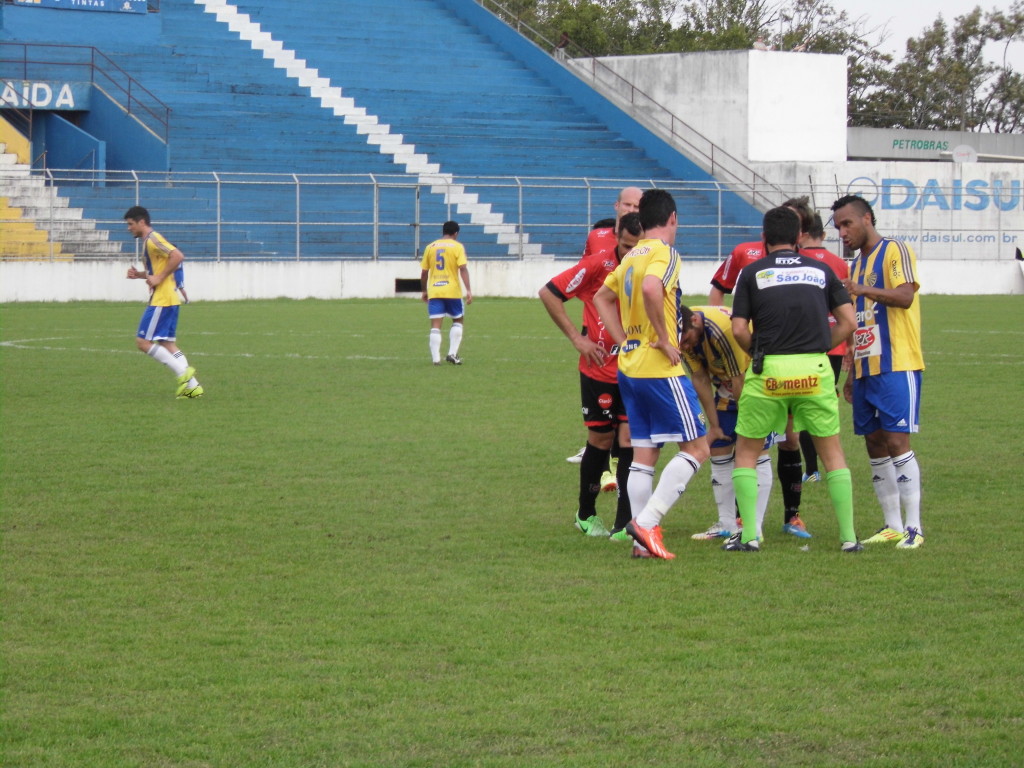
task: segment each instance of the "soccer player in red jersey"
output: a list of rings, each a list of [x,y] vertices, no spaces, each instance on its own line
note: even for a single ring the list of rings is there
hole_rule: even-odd
[[[563,332],[580,354],[579,365],[582,411],[588,437],[580,464],[579,501],[575,525],[584,534],[594,536],[611,536],[624,541],[630,540],[624,529],[632,517],[625,485],[632,459],[628,423],[617,380],[617,357],[613,350],[614,343],[608,335],[593,304],[593,297],[606,278],[619,264],[622,257],[636,245],[643,233],[638,214],[632,213],[619,218],[616,248],[584,255],[578,263],[551,279],[539,292],[539,296],[557,327]],[[608,466],[610,451],[618,438],[619,460],[616,472],[618,503],[615,524],[610,534],[597,514],[595,501],[603,485],[602,474]],[[563,303],[574,297],[583,302],[583,331],[578,330],[566,311]]]
[[[803,234],[800,246],[800,253],[808,255],[826,263],[841,280],[846,281],[849,276],[849,266],[841,257],[823,247],[824,233],[823,223],[820,214],[814,211],[810,228]],[[801,431],[799,438],[804,460],[803,482],[816,482],[820,480],[820,473],[818,469],[817,453],[808,431]],[[844,356],[847,350],[847,343],[845,340],[827,353],[838,386]],[[835,325],[835,319],[830,316],[830,324]]]
[[[620,191],[614,205],[615,217],[603,219],[595,222],[587,238],[582,258],[604,251],[610,251],[616,249],[618,223],[622,216],[631,213],[637,212],[642,190],[636,187],[625,187]],[[571,463],[581,463],[585,450],[585,446],[576,454],[565,459]],[[615,490],[614,479],[615,474],[614,470],[606,473],[608,482],[606,490]],[[618,447],[613,446],[613,456]]]

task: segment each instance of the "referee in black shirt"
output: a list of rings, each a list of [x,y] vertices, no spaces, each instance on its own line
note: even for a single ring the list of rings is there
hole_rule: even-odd
[[[757,492],[756,461],[770,432],[784,432],[788,414],[792,413],[795,431],[808,430],[826,470],[825,479],[839,523],[842,552],[861,551],[853,526],[852,482],[839,437],[838,400],[827,352],[850,335],[856,326],[854,309],[847,290],[828,265],[796,251],[801,231],[800,217],[790,208],[778,207],[765,213],[763,229],[766,256],[742,269],[734,293],[732,328],[737,341],[752,357],[738,405],[737,444],[733,481],[743,529],[722,546],[727,551],[759,551],[756,510]],[[836,318],[835,326],[829,325],[829,314]]]

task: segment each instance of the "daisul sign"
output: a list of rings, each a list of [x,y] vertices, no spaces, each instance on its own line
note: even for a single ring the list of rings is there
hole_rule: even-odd
[[[873,206],[889,210],[924,210],[929,208],[942,211],[983,211],[988,210],[1011,211],[1024,208],[1024,183],[1020,180],[955,179],[950,184],[942,185],[935,179],[929,179],[923,186],[905,178],[884,178],[877,180],[867,177],[859,177],[849,182],[846,192],[862,196]]]

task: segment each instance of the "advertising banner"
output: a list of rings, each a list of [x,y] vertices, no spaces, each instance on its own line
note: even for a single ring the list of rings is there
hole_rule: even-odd
[[[0,80],[0,109],[36,109],[54,111],[83,111],[89,109],[89,101],[92,88],[90,82],[9,80]]]
[[[1024,173],[1020,164],[970,163],[922,163],[872,164],[851,162],[844,165],[846,182],[838,174],[832,178],[839,182],[843,192],[862,196],[871,204],[880,223],[879,231],[908,243],[922,256],[947,259],[979,258],[1010,259],[1024,240]]]
[[[69,10],[117,12],[124,13],[148,13],[147,0],[14,0],[14,4],[20,6],[53,8]]]

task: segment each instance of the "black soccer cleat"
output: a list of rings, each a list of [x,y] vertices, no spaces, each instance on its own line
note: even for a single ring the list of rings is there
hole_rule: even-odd
[[[754,539],[744,544],[741,539],[742,531],[732,535],[721,548],[726,551],[743,552],[760,552],[759,540]]]

